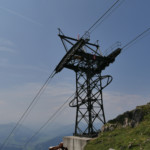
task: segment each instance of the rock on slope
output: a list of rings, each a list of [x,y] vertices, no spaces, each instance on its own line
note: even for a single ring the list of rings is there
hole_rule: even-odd
[[[129,150],[127,149],[136,150],[150,150],[150,103],[146,104],[148,105],[138,106],[134,110],[123,113],[125,114],[120,115],[116,118],[112,120],[108,121],[108,123],[103,126],[100,133],[99,134],[98,138],[95,139],[91,141],[86,145],[85,150],[107,150],[111,149],[116,150]]]

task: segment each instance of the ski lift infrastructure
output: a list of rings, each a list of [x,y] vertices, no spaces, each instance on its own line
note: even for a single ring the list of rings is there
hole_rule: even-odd
[[[100,123],[105,124],[106,122],[104,107],[105,109],[105,105],[103,104],[105,97],[103,97],[103,89],[105,88],[112,82],[113,78],[111,75],[101,75],[105,69],[114,65],[121,54],[123,55],[125,51],[139,40],[145,36],[148,35],[150,31],[149,27],[145,28],[141,31],[140,31],[130,39],[123,45],[118,41],[109,48],[104,51],[102,51],[101,47],[101,43],[95,42],[91,42],[92,38],[91,34],[96,31],[100,24],[116,9],[120,6],[120,0],[116,0],[107,10],[85,33],[83,36],[72,37],[63,33],[60,28],[58,35],[60,38],[64,47],[66,54],[62,57],[54,70],[51,74],[47,79],[30,104],[6,139],[2,145],[1,144],[0,150],[2,150],[7,143],[10,137],[17,128],[22,120],[30,110],[33,104],[34,105],[37,100],[37,98],[41,93],[47,86],[48,84],[57,74],[62,72],[66,68],[75,72],[75,78],[76,82],[75,87],[76,87],[75,92],[72,96],[67,99],[64,104],[60,106],[58,110],[53,114],[25,144],[25,148],[32,140],[49,122],[59,114],[61,109],[69,102],[69,106],[74,108],[71,109],[76,109],[76,113],[74,117],[75,118],[75,122],[74,135],[79,136],[93,137],[97,136],[101,126],[97,126],[97,122],[99,125]],[[136,55],[135,51],[135,56],[132,56],[134,62],[134,60]],[[128,58],[125,60],[128,61]]]

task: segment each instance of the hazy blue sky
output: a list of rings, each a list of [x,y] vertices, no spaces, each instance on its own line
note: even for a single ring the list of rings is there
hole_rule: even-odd
[[[3,123],[14,122],[18,120],[46,79],[61,59],[65,53],[63,46],[58,36],[58,32],[57,28],[61,28],[66,35],[77,38],[78,34],[82,35],[115,1],[116,0],[42,0],[1,0],[0,3],[0,124]],[[103,74],[109,74],[113,76],[114,80],[104,91],[104,106],[107,120],[127,110],[134,108],[138,105],[144,104],[150,101],[150,71],[149,67],[150,63],[150,34],[137,42],[125,51],[117,58],[115,63],[105,70]],[[120,7],[113,12],[109,17],[104,20],[102,24],[95,29],[91,35],[91,42],[99,41],[102,53],[103,52],[118,40],[124,45],[133,38],[146,29],[150,27],[150,0],[124,0]],[[41,125],[58,108],[75,90],[75,77],[74,72],[65,69],[55,77],[45,92],[40,98],[36,106],[34,107],[29,116],[24,122],[25,124],[29,123]],[[75,116],[74,109],[67,108],[56,121],[57,122],[70,124],[74,122]]]

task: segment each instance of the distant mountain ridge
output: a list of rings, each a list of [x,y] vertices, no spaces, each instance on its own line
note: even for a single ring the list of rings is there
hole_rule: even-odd
[[[74,126],[75,125],[66,125],[62,126],[57,125],[53,131],[53,127],[49,129],[49,128],[45,130],[39,134],[34,138],[26,149],[24,149],[24,150],[29,150],[27,149],[34,150],[41,150],[48,149],[48,147],[52,145],[56,145],[60,143],[62,141],[63,137],[64,136],[68,135],[72,135],[73,130]],[[8,142],[4,148],[4,150],[23,150],[23,148],[24,148],[24,144],[28,141],[35,132],[31,129],[25,126],[21,126],[21,127],[14,132],[14,133],[10,138]],[[11,123],[7,124],[0,124],[0,147],[1,145],[10,133],[12,129],[13,129],[16,124],[14,123]]]
[[[50,128],[47,128],[41,132],[35,137],[32,140],[25,149],[24,148],[25,143],[27,142],[36,131],[33,130],[28,127],[21,125],[11,137],[8,142],[4,148],[4,150],[44,150],[49,148],[51,146],[55,146],[59,144],[59,143],[63,141],[63,137],[66,136],[72,136],[74,131],[74,124],[68,125],[52,124],[51,123]],[[14,128],[16,124],[14,123],[10,123],[8,124],[0,124],[0,145],[1,145],[10,133],[13,128]],[[103,126],[99,124],[95,124],[97,128],[101,126]]]

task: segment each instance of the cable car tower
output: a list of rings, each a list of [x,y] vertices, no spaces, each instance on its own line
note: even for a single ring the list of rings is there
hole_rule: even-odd
[[[70,107],[75,107],[76,109],[75,129],[74,134],[76,136],[81,136],[92,137],[97,136],[99,131],[100,131],[100,123],[104,124],[106,123],[104,110],[103,103],[103,95],[102,91],[106,86],[110,84],[113,78],[109,75],[102,76],[101,74],[104,69],[109,66],[109,64],[114,62],[116,57],[120,54],[122,48],[118,48],[113,51],[113,52],[106,56],[102,56],[99,51],[99,46],[98,44],[94,44],[89,42],[90,40],[87,32],[83,37],[79,39],[75,39],[70,37],[65,36],[59,28],[59,36],[63,44],[66,51],[66,54],[62,59],[55,69],[55,73],[61,72],[60,71],[64,68],[66,68],[74,71],[76,75],[76,92],[75,96],[71,102],[69,104]],[[70,45],[70,49],[68,51],[68,45]],[[96,126],[99,125],[98,127]]]

